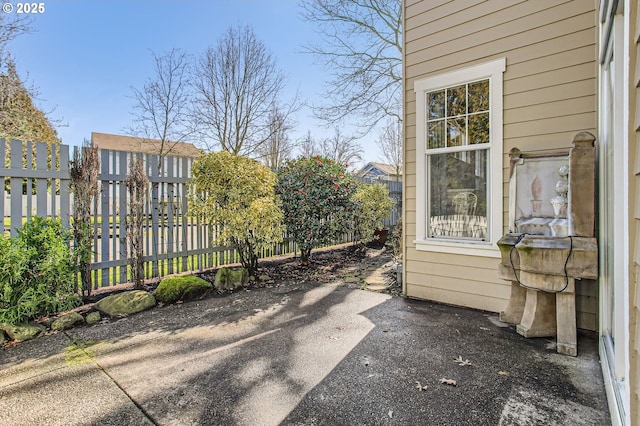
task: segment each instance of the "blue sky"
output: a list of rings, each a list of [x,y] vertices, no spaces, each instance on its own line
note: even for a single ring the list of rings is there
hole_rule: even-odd
[[[316,36],[311,24],[300,20],[300,6],[294,0],[171,0],[44,0],[45,13],[34,16],[33,28],[37,31],[19,37],[10,45],[22,77],[35,86],[40,94],[38,104],[45,112],[54,109],[51,117],[60,119],[69,126],[58,128],[59,134],[65,144],[78,145],[94,131],[121,134],[132,121],[131,87],[141,88],[147,78],[153,75],[152,51],[159,54],[176,47],[197,55],[209,46],[215,46],[220,36],[229,26],[249,25],[272,52],[288,78],[286,97],[293,95],[298,88],[305,99],[312,103],[319,99],[322,86],[331,76],[311,55],[302,53],[303,45]],[[293,136],[297,139],[310,130],[315,139],[328,136],[334,131],[325,129],[313,118],[309,108],[297,114],[298,127]],[[364,161],[379,161],[373,134],[361,141],[365,150]]]

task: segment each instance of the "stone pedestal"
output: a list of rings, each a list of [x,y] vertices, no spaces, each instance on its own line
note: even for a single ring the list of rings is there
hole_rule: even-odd
[[[569,285],[565,291],[556,294],[556,315],[558,324],[557,333],[557,352],[563,354],[573,356],[577,356],[577,328],[575,302],[575,283],[574,279],[570,279]]]
[[[511,281],[511,292],[508,304],[505,310],[501,312],[499,317],[500,321],[513,324],[520,324],[524,313],[526,298],[526,289],[518,284],[516,281]]]
[[[544,292],[532,289],[526,289],[526,300],[522,319],[519,325],[517,325],[516,330],[519,334],[525,337],[544,337],[555,336],[557,333],[556,310],[556,299],[554,294]]]

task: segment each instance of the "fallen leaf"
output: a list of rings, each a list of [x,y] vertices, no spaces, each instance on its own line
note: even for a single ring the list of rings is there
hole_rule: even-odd
[[[458,363],[461,366],[469,366],[474,365],[468,360],[464,360],[462,356],[460,354],[454,361]]]
[[[416,387],[420,392],[421,390],[421,392],[426,390],[427,388],[427,386],[422,386],[420,382],[418,381],[414,382],[416,383]]]
[[[507,376],[511,375],[510,374],[509,372],[505,371],[500,371],[499,370],[498,375]]]
[[[443,378],[439,380],[441,384],[445,384],[451,386],[457,386],[457,382],[455,380]]]

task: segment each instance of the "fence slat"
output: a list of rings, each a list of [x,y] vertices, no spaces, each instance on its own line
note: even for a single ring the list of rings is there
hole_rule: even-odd
[[[16,237],[18,229],[22,223],[22,196],[23,192],[22,187],[22,178],[18,177],[11,177],[10,182],[11,200],[10,198],[11,215],[10,219],[11,229],[11,235]],[[15,140],[11,141],[10,169],[22,169],[22,142]]]
[[[60,216],[63,226],[70,229],[70,219],[71,209],[69,208],[70,204],[70,186],[69,163],[69,145],[59,145],[60,153],[60,170],[67,178],[61,178],[60,183]],[[52,192],[52,198],[55,199],[55,189]],[[51,215],[56,215],[56,211],[54,210]],[[51,188],[56,188],[53,183]],[[65,209],[61,207],[65,205]]]
[[[159,192],[159,181],[152,182],[151,191],[151,228],[152,240],[150,253],[153,259],[151,277],[159,277],[158,245],[159,243],[159,206],[158,200]],[[158,177],[158,165],[159,161],[158,156],[152,155],[147,155],[147,159],[149,171],[148,174],[150,179]]]
[[[127,191],[126,185],[124,181],[126,178],[128,163],[127,152],[118,152],[119,170],[121,180],[118,182],[119,190],[118,198],[119,202],[119,221],[118,225],[119,235],[119,255],[118,259],[127,261],[127,242],[126,217],[128,208]],[[120,267],[120,272],[118,282],[121,283],[127,282],[127,266],[125,262],[124,267]]]
[[[100,240],[101,250],[100,261],[104,261],[109,259],[109,242],[110,238],[109,229],[109,212],[110,190],[110,180],[103,180],[102,172],[100,178],[102,180],[101,191],[100,217],[101,221],[100,228]],[[105,170],[108,171],[110,167],[110,152],[107,150],[101,150],[101,170]],[[109,275],[109,270],[106,268],[101,268],[101,286],[105,287],[110,284]],[[98,216],[94,219],[98,222]]]
[[[46,217],[48,213],[47,196],[47,179],[37,179],[36,186],[36,195],[37,197],[36,202],[37,206],[36,215]],[[39,171],[48,170],[47,157],[47,145],[43,143],[36,143],[36,169]],[[55,194],[55,182],[52,182],[52,194]],[[29,188],[27,188],[27,196],[29,196]],[[28,205],[27,209],[30,210],[30,206]],[[30,163],[28,159],[26,163]],[[30,150],[28,149],[28,155]],[[51,213],[55,215],[55,212]]]

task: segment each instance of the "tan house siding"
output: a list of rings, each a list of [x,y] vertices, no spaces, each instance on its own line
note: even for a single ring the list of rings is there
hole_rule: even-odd
[[[640,193],[640,122],[640,15],[637,2],[631,2],[629,13],[631,28],[632,40],[629,53],[630,67],[630,89],[629,93],[630,129],[629,149],[630,169],[634,176],[630,177],[629,189],[631,216],[629,234],[634,237],[630,242],[630,257],[632,264],[630,271],[629,287],[630,315],[629,321],[630,333],[630,388],[631,394],[630,403],[631,419],[633,424],[640,424],[640,287],[638,283],[638,277],[640,273]]]
[[[494,172],[503,174],[504,218],[507,214],[508,151],[515,146],[527,153],[569,147],[574,135],[582,130],[596,133],[597,113],[597,19],[594,1],[520,0],[458,0],[454,2],[405,0],[405,59],[405,220],[405,290],[408,296],[433,300],[497,312],[504,309],[509,295],[508,283],[497,279],[497,258],[418,251],[413,242],[416,238],[416,113],[414,85],[416,80],[506,57],[503,90],[503,170]],[[597,323],[597,285],[593,283],[579,287],[577,301],[579,327],[595,330]]]

